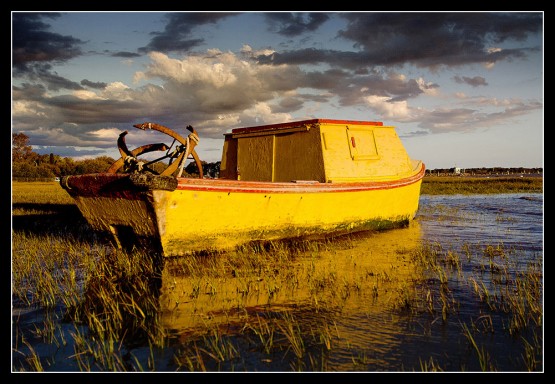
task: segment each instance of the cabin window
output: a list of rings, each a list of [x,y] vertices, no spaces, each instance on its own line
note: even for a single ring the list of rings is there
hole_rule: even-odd
[[[375,140],[373,129],[363,128],[353,128],[347,127],[347,131],[348,141],[351,157],[354,160],[360,160],[379,159],[379,156]]]

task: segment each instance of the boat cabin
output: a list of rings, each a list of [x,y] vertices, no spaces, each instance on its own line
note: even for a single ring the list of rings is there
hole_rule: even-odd
[[[286,123],[233,129],[230,133],[226,132],[220,169],[220,178],[249,181],[298,182],[313,181],[322,183],[345,182],[358,182],[393,179],[412,172],[415,166],[406,151],[393,126],[384,126],[382,122],[316,119]]]

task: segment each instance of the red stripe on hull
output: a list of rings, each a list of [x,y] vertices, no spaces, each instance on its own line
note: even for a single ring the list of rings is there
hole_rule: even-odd
[[[319,193],[350,192],[374,190],[384,190],[401,187],[413,184],[419,181],[423,178],[426,169],[422,167],[419,173],[407,178],[392,181],[376,182],[331,183],[324,183],[306,184],[290,182],[266,182],[213,179],[198,179],[182,178],[178,179],[178,183],[177,190],[191,190],[221,192],[265,193]]]

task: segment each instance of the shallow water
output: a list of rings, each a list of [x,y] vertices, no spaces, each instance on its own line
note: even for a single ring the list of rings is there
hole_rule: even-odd
[[[128,350],[144,369],[154,357],[156,371],[187,371],[192,344],[222,339],[238,351],[233,358],[204,362],[207,371],[281,371],[392,372],[434,370],[451,371],[525,371],[531,366],[523,361],[524,349],[522,338],[531,343],[535,335],[527,329],[517,336],[509,334],[511,318],[505,311],[489,311],[478,298],[471,281],[478,280],[493,292],[500,275],[492,270],[500,265],[514,280],[533,263],[543,264],[543,196],[539,194],[499,194],[495,195],[421,196],[419,213],[410,227],[378,233],[364,233],[337,239],[338,246],[300,251],[290,261],[289,267],[274,270],[274,276],[222,272],[215,275],[209,261],[196,267],[199,274],[182,274],[170,268],[164,269],[159,294],[159,321],[170,336],[167,347],[151,356],[147,345],[130,346]],[[449,272],[448,283],[444,284],[415,262],[413,254],[425,246],[460,256],[460,272]],[[45,354],[57,354],[44,369],[52,371],[73,371],[79,369],[70,357],[74,352],[71,342],[63,347],[35,345],[35,350]],[[274,346],[284,346],[267,353],[255,339],[267,325],[276,326]],[[424,292],[434,310],[426,312],[426,302],[417,306],[409,300],[415,292]],[[534,371],[543,371],[543,340],[536,346]],[[478,350],[486,353],[481,358],[462,330],[467,326],[471,326]],[[222,265],[232,265],[235,255],[219,255]],[[295,342],[302,344],[302,352],[297,356],[294,349]],[[442,299],[449,314],[444,318],[441,312]],[[208,328],[216,333],[209,339],[204,331]],[[489,365],[485,368],[481,365],[485,359]],[[246,326],[255,331],[245,333]],[[268,341],[270,334],[262,335]]]
[[[450,241],[459,243],[482,244],[502,243],[508,246],[514,246],[528,253],[543,252],[543,194],[497,194],[495,195],[454,195],[442,196],[422,195],[420,201],[420,208],[416,219],[421,223],[423,240],[436,241],[446,244]]]
[[[417,333],[414,338],[401,336],[407,344],[400,361],[409,362],[415,360],[411,357],[426,351],[437,359],[444,370],[480,371],[481,367],[464,346],[468,345],[468,340],[461,336],[460,327],[462,322],[477,323],[490,316],[494,331],[485,332],[484,337],[476,340],[482,348],[487,350],[493,365],[497,371],[527,371],[520,361],[524,353],[507,334],[509,320],[499,313],[490,313],[480,308],[480,303],[476,303],[474,291],[468,284],[468,279],[472,277],[480,278],[488,288],[492,288],[497,275],[483,268],[492,260],[496,264],[499,257],[510,259],[505,265],[510,266],[510,274],[514,277],[520,272],[525,272],[530,265],[543,265],[544,233],[543,208],[543,194],[498,194],[496,195],[459,195],[439,196],[423,195],[420,201],[421,208],[416,218],[422,230],[422,242],[441,244],[443,249],[453,249],[461,254],[473,254],[461,264],[464,275],[460,284],[449,283],[454,299],[459,302],[458,315],[460,323],[449,321],[431,329],[428,336]],[[544,357],[540,352],[540,361]],[[480,319],[479,313],[485,315]]]
[[[419,213],[410,227],[381,233],[360,234],[351,238],[348,247],[330,252],[320,251],[316,262],[312,255],[299,255],[298,263],[311,263],[312,267],[337,271],[336,280],[358,281],[367,288],[347,292],[339,298],[323,294],[320,300],[327,303],[321,307],[335,309],[320,314],[309,291],[281,292],[270,299],[262,293],[236,304],[232,298],[237,288],[233,282],[224,282],[218,291],[230,291],[229,308],[210,308],[210,303],[184,305],[177,309],[172,305],[188,301],[175,296],[176,291],[191,292],[191,278],[166,274],[165,281],[172,281],[172,288],[163,287],[161,300],[162,308],[170,308],[163,317],[166,327],[176,334],[193,332],[199,321],[206,325],[206,319],[200,319],[195,312],[195,305],[215,315],[210,320],[213,324],[219,322],[229,324],[233,316],[231,309],[240,306],[251,317],[257,314],[289,310],[294,313],[298,322],[317,328],[319,324],[326,324],[333,329],[333,348],[325,353],[325,364],[309,367],[305,364],[302,368],[313,370],[340,371],[420,371],[424,362],[431,359],[444,371],[478,371],[482,369],[468,341],[461,331],[461,321],[472,324],[479,320],[480,309],[471,287],[464,280],[483,267],[484,260],[480,257],[484,247],[506,250],[516,255],[510,264],[514,271],[525,271],[529,263],[543,257],[543,200],[541,195],[501,194],[497,195],[453,196],[422,196]],[[451,300],[458,303],[456,313],[445,322],[422,313],[416,317],[399,315],[399,287],[413,283],[417,271],[407,255],[425,243],[435,244],[458,253],[475,254],[461,267],[466,276],[451,278]],[[498,371],[519,371],[527,369],[518,361],[523,352],[498,328],[499,335],[488,335],[478,341],[490,354],[491,367]],[[285,364],[252,353],[245,359],[230,366],[219,367],[223,370],[237,369],[242,371],[290,370],[290,360]],[[494,327],[505,328],[508,320],[501,315],[490,320]],[[490,277],[486,275],[480,278],[492,288]],[[262,280],[258,292],[269,291]],[[379,285],[379,295],[367,287]],[[245,313],[240,312],[235,321],[240,324]],[[340,275],[350,274],[349,279]],[[351,274],[359,274],[358,279]]]

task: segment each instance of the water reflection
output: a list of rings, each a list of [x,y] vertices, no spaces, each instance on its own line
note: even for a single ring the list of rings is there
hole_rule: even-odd
[[[378,233],[361,233],[336,239],[331,243],[275,244],[271,252],[235,252],[206,258],[178,259],[168,262],[163,272],[160,300],[160,322],[173,337],[175,346],[195,335],[204,334],[207,329],[217,329],[227,335],[242,332],[249,327],[274,326],[277,334],[282,327],[292,325],[301,329],[304,346],[310,345],[304,356],[319,354],[324,343],[310,341],[326,338],[334,347],[326,351],[325,370],[357,370],[352,361],[360,360],[360,369],[365,370],[372,366],[382,369],[395,368],[399,337],[405,327],[394,310],[404,305],[408,286],[412,284],[416,271],[408,256],[421,242],[421,227],[417,221],[406,228]],[[243,361],[238,369],[255,370],[290,368],[282,363],[272,365],[266,358],[264,363]]]

